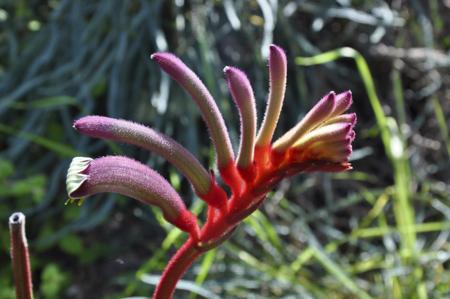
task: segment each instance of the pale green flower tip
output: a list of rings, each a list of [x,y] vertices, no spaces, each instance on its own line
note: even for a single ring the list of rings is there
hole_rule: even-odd
[[[73,158],[68,170],[66,180],[66,186],[69,197],[69,202],[72,203],[70,199],[74,199],[72,195],[88,178],[88,175],[81,173],[86,170],[93,159],[88,157],[76,157]]]

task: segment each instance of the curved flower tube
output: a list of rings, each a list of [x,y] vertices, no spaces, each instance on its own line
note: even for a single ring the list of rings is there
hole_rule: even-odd
[[[263,122],[258,133],[257,144],[260,147],[268,146],[272,139],[281,111],[285,95],[287,71],[287,62],[286,55],[282,49],[275,45],[270,45],[269,66],[269,74],[270,76],[269,81],[270,85],[269,90],[269,97]]]
[[[171,53],[159,52],[151,55],[151,59],[158,63],[162,69],[183,87],[191,96],[195,101],[200,110],[209,130],[211,138],[214,144],[217,156],[217,163],[219,167],[223,167],[227,165],[234,159],[234,155],[226,126],[222,116],[211,94],[196,74],[177,57]]]
[[[255,97],[254,99],[253,91],[247,76],[243,72],[236,68],[226,66],[224,70],[228,83],[229,89],[238,109],[240,116],[241,132],[239,152],[237,160],[237,166],[241,169],[245,169],[252,165],[254,155],[253,151],[255,142],[256,126],[257,121],[256,116]]]
[[[109,192],[113,192],[128,196],[148,204],[157,206],[162,210],[165,219],[182,230],[188,232],[192,235],[197,236],[198,232],[196,217],[188,211],[178,193],[172,188],[168,182],[155,171],[144,165],[130,158],[118,156],[107,156],[101,158],[93,159],[85,157],[77,157],[73,159],[68,171],[67,178],[67,191],[70,198],[75,199],[86,197],[99,193]]]
[[[273,150],[279,153],[284,152],[291,146],[301,137],[307,132],[313,129],[329,117],[333,111],[335,107],[336,99],[335,101],[336,96],[334,92],[330,92],[330,93],[323,97],[306,115],[297,125],[286,133],[276,141],[274,142],[273,146]]]

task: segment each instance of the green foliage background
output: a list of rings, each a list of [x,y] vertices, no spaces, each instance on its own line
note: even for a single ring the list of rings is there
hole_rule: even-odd
[[[247,1],[129,0],[68,1],[2,0],[0,8],[0,298],[15,298],[9,264],[7,218],[17,209],[27,214],[27,230],[31,252],[36,298],[121,298],[129,296],[149,296],[166,262],[185,236],[162,221],[158,211],[113,194],[92,197],[80,207],[65,205],[65,173],[72,156],[82,155],[94,157],[109,154],[126,154],[146,163],[166,176],[191,207],[201,215],[203,208],[186,182],[165,162],[133,147],[96,140],[76,134],[71,126],[74,119],[83,115],[96,114],[128,119],[147,124],[173,137],[212,167],[214,159],[208,136],[194,104],[182,90],[167,78],[149,58],[152,52],[164,50],[176,53],[203,78],[223,113],[235,145],[238,145],[239,123],[221,71],[225,65],[234,65],[244,70],[253,84],[261,119],[268,87],[267,58],[268,45],[275,42],[286,50],[289,60],[288,87],[284,108],[277,134],[288,130],[327,91],[353,90],[355,111],[359,118],[353,156],[354,172],[304,175],[279,184],[260,211],[249,217],[228,243],[204,256],[185,276],[176,298],[381,298],[445,298],[450,296],[450,187],[449,183],[450,147],[448,120],[450,112],[450,33],[450,1],[352,1],[348,0],[292,1],[260,0]]]

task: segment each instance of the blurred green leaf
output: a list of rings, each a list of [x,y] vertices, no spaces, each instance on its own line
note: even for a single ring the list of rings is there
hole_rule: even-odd
[[[25,132],[18,132],[13,128],[9,126],[0,123],[0,133],[18,136],[19,137],[30,141],[58,154],[63,157],[71,157],[83,155],[81,152],[76,151],[73,147],[48,139],[44,137],[29,133]]]
[[[41,277],[41,282],[40,289],[44,298],[49,299],[60,298],[61,291],[65,289],[70,277],[66,272],[62,271],[58,265],[54,263],[50,263],[44,267]]]
[[[11,104],[11,108],[16,109],[22,110],[29,109],[46,109],[57,108],[63,106],[78,106],[78,102],[75,98],[67,96],[57,96],[53,97],[49,97],[35,100],[28,102],[18,102]]]
[[[82,239],[77,236],[73,234],[68,234],[59,240],[59,245],[62,250],[67,253],[72,255],[79,256],[83,254],[83,243]]]

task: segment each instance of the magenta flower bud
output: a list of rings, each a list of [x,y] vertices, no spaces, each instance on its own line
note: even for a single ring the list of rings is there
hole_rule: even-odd
[[[349,134],[350,142],[352,142],[356,137],[356,132],[355,131],[351,131]]]
[[[343,140],[337,141],[330,141],[320,142],[316,143],[309,147],[307,151],[310,152],[309,154],[317,159],[325,160],[335,162],[341,163],[343,162],[347,162],[352,152],[351,138],[347,137]]]
[[[286,133],[276,141],[273,145],[274,151],[283,153],[298,140],[304,135],[326,120],[335,108],[335,97],[336,97],[334,92],[330,92],[330,93],[323,97],[306,115],[298,124]]]
[[[195,73],[189,68],[177,57],[170,53],[159,52],[151,55],[151,59],[155,60],[166,73],[167,73],[185,89],[192,97],[198,106],[210,132],[211,138],[214,144],[217,156],[217,163],[219,167],[224,167],[234,160],[234,155],[226,126],[222,116],[211,94]]]
[[[336,116],[335,116],[331,118],[324,123],[327,125],[337,123],[350,123],[353,127],[356,123],[357,119],[356,113],[350,113],[348,114],[344,114]]]
[[[352,93],[350,90],[346,91],[336,95],[336,102],[335,107],[333,111],[330,116],[331,117],[336,116],[343,113],[349,109],[349,108],[352,104]]]
[[[315,143],[321,142],[340,141],[344,141],[349,134],[352,128],[352,125],[348,123],[338,123],[334,124],[323,126],[308,133],[296,142],[293,146],[293,148],[306,148],[311,145]]]
[[[265,114],[261,127],[258,133],[256,144],[260,147],[268,146],[272,139],[280,115],[285,95],[287,75],[287,59],[283,49],[275,45],[270,45],[269,66],[269,75],[270,79],[269,96]]]
[[[77,199],[104,192],[113,192],[128,196],[147,204],[158,206],[162,211],[165,219],[179,228],[192,234],[197,235],[198,229],[195,216],[188,211],[182,200],[177,193],[167,181],[155,171],[144,165],[130,158],[118,156],[108,156],[97,159],[93,159],[84,157],[77,157],[73,159],[68,171],[67,178],[67,191],[70,198]]]
[[[348,160],[352,152],[352,148],[351,144],[354,138],[355,133],[352,129],[357,118],[351,114],[347,115],[342,115],[348,122],[339,122],[328,124],[328,121],[326,124],[315,129],[306,134],[295,143],[291,148],[291,160],[298,162],[303,162],[308,160],[313,161],[328,161],[336,163],[346,163]]]
[[[84,134],[94,137],[123,142],[135,145],[155,153],[163,157],[175,166],[189,181],[193,185],[194,189],[199,196],[207,194],[211,185],[211,178],[208,172],[192,154],[187,149],[171,138],[146,126],[129,121],[100,116],[86,116],[74,122],[74,128]]]
[[[245,169],[251,165],[253,161],[255,137],[256,131],[256,111],[254,94],[250,83],[246,75],[240,70],[236,68],[227,66],[224,69],[230,91],[238,109],[240,116],[241,132],[239,152],[237,160],[237,166],[241,169]]]

